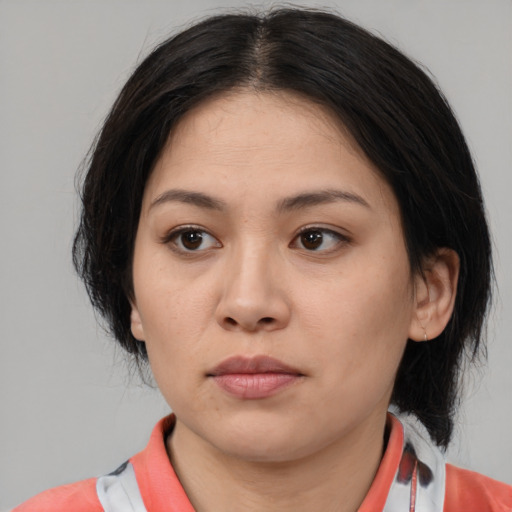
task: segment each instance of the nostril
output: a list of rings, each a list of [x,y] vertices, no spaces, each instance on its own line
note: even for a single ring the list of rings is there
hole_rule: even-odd
[[[280,324],[279,319],[273,316],[259,317],[255,315],[251,317],[253,318],[242,315],[240,318],[236,316],[225,316],[220,320],[220,324],[223,328],[234,331],[244,330],[249,332],[256,331],[260,329],[267,330],[271,330],[275,328],[279,328]]]

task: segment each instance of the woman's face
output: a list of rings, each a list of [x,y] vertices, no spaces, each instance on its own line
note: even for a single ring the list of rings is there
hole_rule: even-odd
[[[188,113],[176,127],[146,186],[134,251],[132,333],[146,343],[150,363],[159,388],[177,416],[177,428],[212,450],[249,460],[282,461],[307,456],[332,445],[382,427],[397,370],[415,314],[413,284],[401,226],[398,204],[392,191],[327,110],[290,93],[258,93],[240,91],[209,100]]]

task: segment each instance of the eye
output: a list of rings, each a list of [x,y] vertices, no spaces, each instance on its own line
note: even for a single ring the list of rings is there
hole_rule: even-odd
[[[308,251],[327,252],[335,249],[344,243],[348,242],[348,238],[340,233],[324,228],[313,228],[306,228],[301,231],[291,245]]]
[[[204,230],[192,227],[183,227],[172,231],[165,239],[164,243],[170,244],[172,249],[181,252],[194,252],[207,250],[213,248],[221,247],[220,241]]]

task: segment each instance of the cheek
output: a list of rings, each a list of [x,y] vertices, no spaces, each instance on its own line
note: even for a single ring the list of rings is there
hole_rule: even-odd
[[[317,318],[319,326],[336,324],[340,322],[346,326],[359,327],[367,329],[378,329],[379,324],[393,323],[410,315],[412,304],[411,281],[407,268],[407,261],[402,257],[396,262],[385,259],[380,260],[370,259],[365,260],[361,258],[359,262],[348,262],[339,272],[327,275],[321,283],[312,283],[305,287],[301,295],[307,302],[308,317],[312,319]]]
[[[201,404],[200,393],[204,373],[206,369],[201,365],[212,349],[204,342],[206,326],[204,299],[200,299],[196,296],[191,297],[185,296],[170,298],[163,294],[162,300],[146,310],[143,319],[145,324],[146,340],[146,347],[150,366],[155,380],[162,394],[172,409],[178,411],[185,409],[196,410],[196,404]]]
[[[365,378],[373,372],[377,375],[384,373],[394,373],[399,362],[407,340],[413,309],[409,272],[403,270],[408,268],[407,258],[400,258],[400,261],[393,263],[383,260],[378,264],[374,261],[368,265],[361,259],[360,264],[350,266],[350,271],[341,272],[336,276],[332,276],[324,287],[311,287],[310,294],[303,294],[304,300],[301,307],[303,311],[301,328],[314,333],[316,356],[319,365],[326,364],[333,366],[343,367],[345,371],[355,375],[360,374]]]
[[[206,282],[191,283],[179,274],[152,262],[146,265],[138,265],[134,274],[134,285],[138,311],[144,332],[144,336],[150,364],[156,380],[161,390],[178,388],[175,384],[182,374],[190,373],[200,360],[199,356],[210,349],[204,342],[204,334],[213,316],[212,295],[207,291],[208,286]]]
[[[137,304],[149,343],[158,343],[173,344],[180,341],[183,337],[194,338],[204,328],[204,324],[211,315],[212,307],[212,289],[207,279],[190,276],[180,267],[172,264],[172,260],[162,249],[150,255],[140,250],[139,261],[135,260],[134,269],[134,285]]]

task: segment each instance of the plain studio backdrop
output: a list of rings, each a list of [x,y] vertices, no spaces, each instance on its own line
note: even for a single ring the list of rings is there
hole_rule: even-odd
[[[70,248],[78,213],[74,174],[116,95],[134,67],[155,44],[192,21],[224,10],[250,5],[243,1],[190,0],[186,1],[84,0],[0,0],[0,313],[1,324],[0,392],[0,509],[10,507],[45,488],[108,472],[145,446],[154,423],[169,410],[157,391],[141,385],[137,377],[130,378],[121,354],[98,326],[83,288],[71,267]],[[449,460],[512,484],[512,377],[510,371],[512,364],[512,198],[512,2],[508,0],[342,0],[319,3],[297,1],[295,5],[330,7],[384,37],[430,69],[453,106],[469,142],[480,173],[494,238],[499,296],[490,320],[488,363],[466,379],[466,402],[458,418],[456,436],[449,452]],[[259,8],[272,4],[251,4]]]

